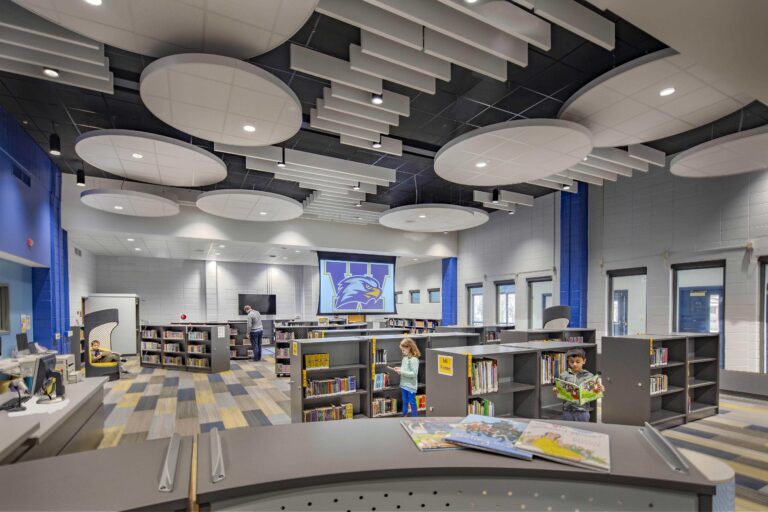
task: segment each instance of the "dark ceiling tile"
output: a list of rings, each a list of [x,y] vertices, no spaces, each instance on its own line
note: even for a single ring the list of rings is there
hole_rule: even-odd
[[[514,119],[515,115],[492,107],[490,107],[477,116],[470,120],[470,124],[482,127]]]
[[[487,108],[486,106],[473,101],[471,101],[463,97],[459,97],[454,103],[440,113],[440,116],[453,119],[464,122],[468,121]]]
[[[414,109],[431,114],[438,114],[456,102],[457,95],[437,90],[434,95],[426,94],[421,94],[411,102],[411,108]]]
[[[519,87],[497,102],[494,106],[498,109],[502,110],[510,114],[516,114],[526,110],[546,99],[546,96],[524,87]]]
[[[545,99],[545,100],[518,114],[528,119],[552,118],[556,118],[562,104],[561,102],[550,99]]]
[[[579,84],[584,82],[585,76],[579,71],[561,63],[555,63],[532,78],[523,82],[523,85],[540,93],[546,95],[550,95],[566,86],[574,83]]]
[[[518,84],[508,81],[506,82],[490,79],[481,81],[464,95],[469,100],[478,102],[485,105],[493,105],[512,90],[518,87]]]

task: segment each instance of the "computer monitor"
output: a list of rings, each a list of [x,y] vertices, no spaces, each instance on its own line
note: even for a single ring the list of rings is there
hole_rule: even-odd
[[[17,352],[29,351],[29,346],[28,339],[26,331],[25,333],[21,333],[16,335]]]

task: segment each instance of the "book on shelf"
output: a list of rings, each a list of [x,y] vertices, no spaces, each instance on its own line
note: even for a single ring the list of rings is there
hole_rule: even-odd
[[[141,333],[141,337],[144,338],[157,338],[157,331],[153,329],[149,329],[151,330],[142,330]]]
[[[181,352],[180,344],[178,343],[165,343],[163,347],[163,350],[167,352]]]
[[[583,336],[570,336],[564,339],[564,341],[571,343],[584,343],[584,339]]]
[[[452,449],[459,449],[460,447],[445,440],[446,436],[450,434],[461,420],[458,418],[410,418],[401,420],[401,424],[411,439],[420,451],[430,451]]]
[[[470,415],[495,416],[495,406],[493,402],[489,400],[483,399],[473,399],[469,401],[467,409],[467,414]]]
[[[234,358],[238,357],[237,355],[237,351],[235,350],[230,350],[230,358]]]
[[[533,453],[543,458],[579,467],[604,471],[610,471],[610,455],[609,436],[605,434],[536,420],[531,420],[520,437],[515,444],[516,447]]]
[[[386,364],[387,362],[387,353],[386,349],[376,349],[376,351],[374,355],[374,362],[380,364]]]
[[[665,374],[655,374],[650,376],[650,393],[655,394],[662,393],[668,391],[668,376]]]
[[[180,331],[164,331],[163,334],[163,339],[168,340],[183,340],[184,338],[184,332]]]
[[[603,397],[603,392],[598,389],[602,381],[599,372],[578,385],[558,378],[555,379],[555,386],[557,393],[557,398],[569,402],[579,405],[583,405]]]
[[[159,342],[155,342],[144,341],[143,340],[141,345],[143,350],[160,350],[161,346]]]
[[[304,355],[305,365],[306,369],[321,368],[329,368],[330,364],[329,355],[328,353],[324,353],[320,354],[308,354]],[[286,349],[280,349],[287,351]]]
[[[188,340],[193,341],[208,341],[208,334],[210,334],[206,331],[190,331],[188,334]]]
[[[278,341],[291,341],[295,339],[295,333],[292,331],[281,331],[279,330],[275,332],[275,340]]]
[[[209,363],[208,359],[202,358],[189,358],[188,361],[188,366],[199,367],[205,368],[209,367]]]
[[[472,361],[471,375],[469,385],[469,390],[471,395],[490,393],[498,391],[498,368],[497,361],[493,359],[476,359]]]
[[[565,353],[547,353],[541,355],[541,364],[542,384],[553,384],[555,379],[559,377],[560,373],[567,369],[567,361]]]
[[[426,411],[426,395],[424,394],[416,394],[417,411]]]
[[[500,340],[499,335],[499,333],[495,331],[488,331],[487,333],[486,331],[485,341],[488,342],[493,342],[498,341]]]
[[[386,373],[376,373],[374,379],[374,390],[380,390],[385,388],[390,385],[390,376]]]
[[[168,356],[164,355],[163,358],[163,364],[181,366],[182,364],[182,357],[180,356]]]
[[[283,364],[277,363],[276,366],[276,373],[281,374],[290,374],[290,365]]]
[[[142,362],[154,364],[160,364],[160,357],[161,356],[157,355],[144,354],[142,358]]]
[[[354,417],[353,406],[350,402],[339,406],[334,406],[320,407],[309,409],[305,409],[303,412],[303,422],[315,422],[341,420],[350,420]]]
[[[375,417],[381,416],[394,415],[398,412],[397,403],[397,399],[391,398],[375,398],[372,402],[372,416]]]
[[[663,366],[669,363],[668,356],[668,348],[664,347],[659,347],[654,349],[653,347],[650,355],[652,368],[653,367]]]
[[[230,326],[230,337],[237,336],[239,332],[237,328],[235,327]]]
[[[290,358],[290,352],[288,348],[277,348],[275,351],[275,357],[282,358]]]
[[[206,346],[204,345],[199,345],[189,344],[187,348],[187,352],[190,353],[207,353]]]
[[[252,349],[248,349],[250,350],[247,350],[247,354],[248,358],[253,358],[253,354],[254,354]]]
[[[307,382],[306,393],[306,397],[312,397],[324,395],[330,395],[342,393],[346,393],[356,391],[357,387],[357,380],[355,376],[349,376],[347,377],[339,377],[331,379],[317,380],[311,380]]]
[[[470,448],[514,457],[525,460],[531,460],[534,455],[522,449],[515,445],[528,425],[524,422],[514,420],[495,418],[478,415],[470,415],[460,421],[444,440],[451,443]]]

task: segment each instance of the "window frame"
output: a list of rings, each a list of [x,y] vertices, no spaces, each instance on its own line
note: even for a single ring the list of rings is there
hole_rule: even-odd
[[[421,296],[421,290],[419,289],[415,289],[413,290],[409,290],[409,303],[412,304],[421,304],[420,300]],[[418,294],[418,301],[414,302],[413,297],[414,299],[414,294]]]
[[[613,278],[618,277],[628,277],[640,275],[646,276],[646,299],[645,303],[646,323],[646,332],[647,330],[647,309],[648,305],[647,296],[647,267],[634,267],[632,268],[609,270],[606,273],[608,280],[608,299],[607,303],[608,309],[606,317],[607,319],[606,332],[611,334],[613,337],[613,331],[612,327],[613,323],[613,294],[614,290],[613,285]]]
[[[395,304],[403,304],[403,292],[401,291],[396,291],[394,295],[395,295]]]
[[[432,289],[427,289],[428,295],[428,303],[432,303],[433,304],[437,303],[441,303],[441,289],[439,288],[430,288]],[[432,293],[434,293],[437,292],[437,300],[435,301],[432,300]]]
[[[552,297],[554,293],[554,279],[552,275],[547,276],[533,277],[526,279],[527,291],[527,302],[528,310],[527,314],[528,324],[528,329],[535,329],[537,328],[532,326],[533,320],[533,306],[532,285],[537,282],[552,282],[552,291],[550,294]]]
[[[500,316],[500,296],[501,298],[500,287],[503,286],[511,285],[514,287],[514,291],[511,293],[506,293],[503,295],[512,295],[515,299],[515,316],[517,309],[516,298],[516,294],[517,290],[516,283],[514,279],[510,280],[506,280],[498,281],[494,282],[496,294],[496,320],[497,324],[504,325],[515,325],[516,323],[514,317],[510,323],[507,316],[507,322],[502,322]],[[507,297],[507,301],[509,300]]]
[[[478,289],[481,291],[480,296],[484,296],[484,287],[483,283],[466,283],[467,299],[467,324],[471,326],[476,325],[473,319],[473,295],[478,295],[472,293],[472,289]],[[483,299],[483,309],[482,313],[484,318],[484,309],[485,305]],[[479,324],[483,325],[484,321]]]

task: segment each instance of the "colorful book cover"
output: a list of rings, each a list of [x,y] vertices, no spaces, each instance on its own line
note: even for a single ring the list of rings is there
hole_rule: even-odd
[[[446,441],[470,448],[528,460],[532,459],[532,454],[516,447],[516,442],[526,427],[526,422],[476,415],[469,415],[460,422],[456,429],[445,438]]]
[[[566,401],[581,405],[591,402],[603,397],[603,392],[598,390],[598,385],[600,382],[600,375],[598,374],[578,385],[559,379],[555,379],[555,385],[557,392],[557,398]]]
[[[428,451],[452,449],[460,449],[457,445],[445,441],[445,437],[456,428],[457,424],[460,422],[460,418],[416,418],[402,420],[401,424],[416,445],[420,451]]]
[[[594,469],[602,471],[610,471],[610,452],[609,435],[536,420],[531,420],[515,444],[517,448],[531,452],[544,458],[580,467]]]

